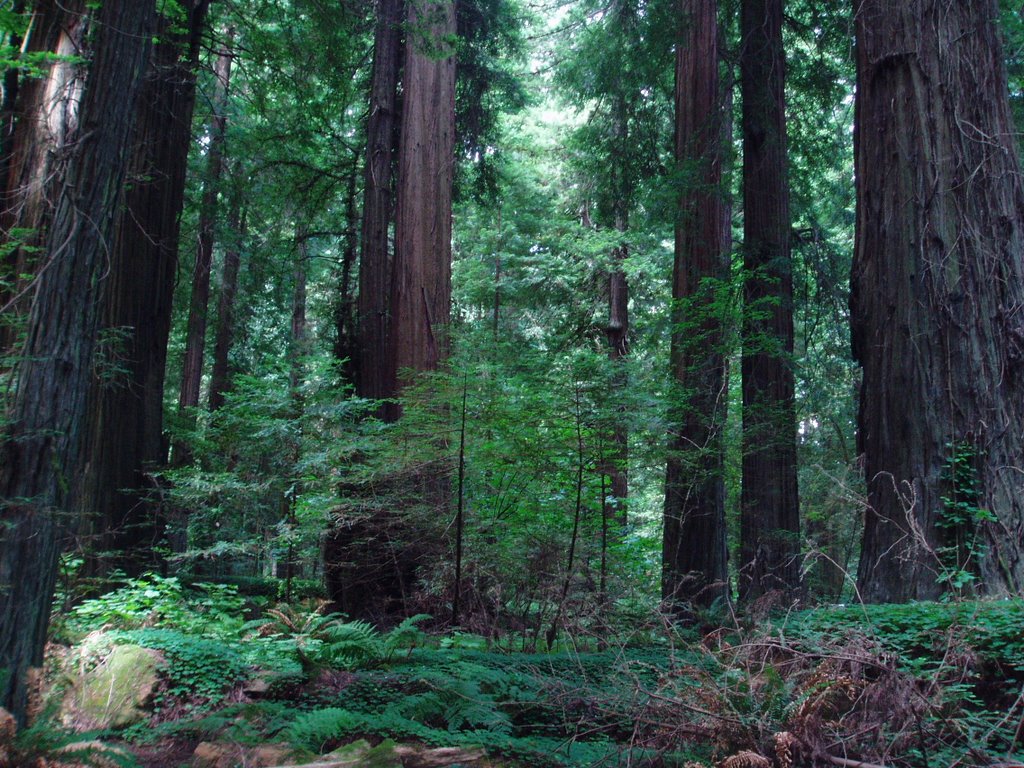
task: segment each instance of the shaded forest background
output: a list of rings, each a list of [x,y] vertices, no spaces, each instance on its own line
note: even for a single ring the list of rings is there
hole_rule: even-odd
[[[1012,114],[1021,110],[1024,28],[1018,8],[983,1],[944,15],[935,3],[773,1],[633,0],[403,2],[170,0],[149,4],[38,1],[0,8],[4,45],[0,374],[4,379],[0,631],[4,702],[21,719],[28,697],[26,670],[40,665],[54,590],[57,614],[147,573],[273,591],[287,602],[320,595],[346,616],[388,627],[424,613],[440,628],[551,649],[563,638],[610,638],[657,617],[710,629],[727,620],[736,602],[758,615],[797,605],[1019,596],[1024,570],[1024,496],[1021,492],[1022,195]]]

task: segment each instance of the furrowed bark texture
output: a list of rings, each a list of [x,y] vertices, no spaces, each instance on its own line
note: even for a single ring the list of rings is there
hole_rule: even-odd
[[[743,142],[744,300],[742,375],[743,406],[740,585],[740,599],[754,599],[771,590],[795,591],[800,583],[800,536],[796,446],[797,435],[792,362],[793,348],[793,301],[786,129],[784,105],[783,0],[744,0],[741,9],[741,73]]]
[[[684,181],[675,236],[675,263],[673,277],[673,327],[670,362],[675,385],[670,411],[670,453],[667,466],[663,546],[662,597],[678,607],[686,603],[706,605],[727,594],[722,433],[726,412],[726,375],[721,325],[716,315],[714,281],[725,276],[722,216],[719,89],[717,41],[716,0],[679,0],[680,24],[676,63],[676,157]]]
[[[869,506],[857,583],[864,598],[876,602],[934,598],[940,593],[941,558],[935,551],[944,543],[936,525],[945,513],[942,498],[951,490],[943,475],[955,448],[973,451],[980,506],[999,518],[972,526],[984,550],[976,565],[984,591],[997,594],[1019,591],[1024,585],[1024,431],[1024,194],[1009,113],[1002,48],[996,31],[996,2],[947,3],[934,0],[864,0],[857,5],[857,96],[855,146],[858,211],[851,301],[854,353],[863,368],[858,437],[867,475]]]
[[[133,575],[157,564],[152,550],[164,532],[158,505],[149,497],[154,485],[148,471],[166,460],[163,433],[163,398],[167,348],[176,275],[180,216],[183,205],[200,40],[205,24],[208,0],[185,5],[189,16],[179,31],[173,31],[170,19],[163,19],[138,101],[133,152],[122,212],[118,221],[107,277],[101,284],[101,323],[103,342],[97,353],[100,374],[94,382],[90,408],[92,419],[88,470],[82,496],[83,510],[90,522],[86,529],[91,552],[85,564],[86,575],[100,575],[115,567]]]
[[[455,34],[455,16],[452,2],[416,2],[408,4],[406,55],[396,217],[396,244],[390,304],[389,350],[391,367],[388,374],[401,384],[408,383],[400,378],[403,371],[426,371],[436,369],[446,353],[451,290],[451,226],[454,153],[455,56],[449,39]]]
[[[398,117],[397,90],[402,51],[401,25],[404,5],[403,0],[378,0],[370,112],[367,128],[367,155],[365,165],[364,198],[357,307],[358,321],[358,358],[355,362],[356,391],[359,396],[371,399],[389,398],[395,394],[396,383],[387,363],[389,337],[388,333],[391,271],[390,266],[389,230],[393,209]]]
[[[0,279],[0,306],[3,316],[0,326],[0,352],[14,352],[20,325],[28,313],[31,299],[30,277],[38,268],[38,251],[45,244],[46,234],[70,151],[69,140],[76,133],[84,83],[83,46],[91,21],[83,0],[71,0],[61,3],[45,0],[34,10],[34,21],[25,45],[28,53],[54,53],[63,58],[44,65],[42,76],[21,79],[9,135],[5,136],[4,180],[3,197],[0,201],[0,228],[5,241],[21,243],[4,256]]]
[[[135,0],[105,0],[98,12],[94,52],[81,106],[79,130],[72,145],[46,244],[47,267],[38,275],[28,326],[25,358],[21,360],[0,462],[0,510],[4,524],[0,528],[0,703],[22,720],[26,712],[26,669],[41,663],[59,553],[67,533],[73,529],[76,495],[85,461],[86,401],[93,370],[94,339],[98,323],[97,293],[114,230],[127,165],[136,97],[141,83],[153,30],[154,3]]]

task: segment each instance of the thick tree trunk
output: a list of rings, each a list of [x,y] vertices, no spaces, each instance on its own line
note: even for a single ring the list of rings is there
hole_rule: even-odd
[[[744,299],[742,377],[743,406],[740,585],[740,599],[754,599],[771,590],[796,591],[800,581],[800,534],[797,476],[793,354],[793,302],[786,131],[784,104],[783,0],[744,0],[741,9],[741,71],[743,143]]]
[[[678,165],[685,182],[675,234],[671,361],[675,386],[670,407],[670,452],[667,469],[663,545],[662,595],[677,612],[687,603],[705,605],[728,595],[724,501],[722,432],[727,408],[727,382],[717,282],[726,276],[722,221],[720,100],[715,0],[678,0],[681,26],[677,44],[676,73],[676,152]]]
[[[446,332],[450,311],[452,185],[454,164],[455,60],[451,41],[455,33],[455,15],[452,0],[408,3],[405,30],[407,36],[397,188],[394,261],[392,269],[384,368],[373,372],[374,379],[365,378],[370,371],[359,372],[364,387],[372,381],[392,387],[390,394],[409,381],[408,374],[436,369],[446,354]],[[421,542],[394,547],[387,543],[388,556],[383,564],[376,557],[391,530],[398,531],[398,540],[413,541],[417,533],[400,512],[409,504],[428,504],[442,515],[450,500],[449,468],[440,460],[432,468],[418,467],[406,474],[398,467],[389,482],[414,489],[410,498],[393,502],[394,509],[373,517],[374,543],[354,546],[356,531],[368,525],[357,516],[340,515],[325,545],[325,568],[334,598],[349,611],[361,589],[352,585],[353,575],[367,585],[365,594],[394,599],[403,613],[408,606],[409,591],[417,575]],[[361,328],[366,328],[368,301],[373,302],[381,272],[368,275],[364,263],[360,280]],[[380,170],[383,159],[372,151],[367,163],[368,177]],[[385,419],[398,420],[402,411],[394,401],[382,412]],[[361,338],[362,362],[371,350]],[[374,608],[362,604],[355,609],[362,615]],[[377,226],[384,222],[375,217],[363,221]],[[379,238],[382,231],[370,231],[369,236]],[[375,100],[374,112],[381,108]]]
[[[215,88],[210,128],[210,139],[207,156],[207,168],[200,210],[199,230],[186,335],[186,345],[179,399],[179,410],[183,412],[199,405],[206,340],[210,283],[220,184],[224,163],[224,147],[226,135],[228,93],[233,52],[234,30],[229,28],[215,64]],[[175,446],[174,464],[181,465],[191,460],[186,446]]]
[[[26,674],[29,667],[41,663],[59,553],[66,534],[74,528],[78,487],[86,461],[87,397],[94,368],[94,341],[98,324],[97,289],[112,238],[128,162],[135,105],[153,32],[154,3],[135,0],[106,0],[99,9],[88,80],[81,102],[80,127],[74,137],[46,242],[47,268],[37,276],[24,357],[20,363],[0,464],[0,510],[4,521],[0,536],[0,704],[22,719],[26,708]]]
[[[217,320],[210,380],[209,409],[214,412],[223,406],[226,392],[231,389],[231,376],[229,358],[234,341],[235,317],[235,305],[241,261],[243,243],[246,233],[246,224],[242,206],[241,179],[233,179],[227,224],[231,241],[225,244],[221,283],[217,312]]]
[[[934,598],[942,591],[941,580],[976,573],[989,594],[1019,593],[1024,584],[1024,293],[1024,193],[1009,112],[1002,47],[996,30],[997,8],[993,0],[951,4],[934,0],[863,0],[857,9],[857,91],[855,148],[858,209],[851,301],[854,353],[863,368],[858,437],[867,475],[869,508],[858,575],[860,595],[873,602]],[[943,499],[965,494],[964,481],[950,482],[953,454],[976,487],[972,505],[996,516],[992,522],[976,510],[958,525]],[[946,549],[943,525],[976,546],[969,562]]]
[[[99,377],[94,381],[91,397],[90,460],[82,494],[83,509],[89,519],[85,532],[89,548],[83,575],[98,576],[116,567],[132,575],[158,564],[153,550],[165,529],[158,505],[151,497],[155,486],[150,471],[166,460],[163,435],[163,399],[166,358],[176,272],[180,222],[191,137],[191,120],[195,99],[195,73],[209,0],[201,0],[187,7],[187,23],[164,18],[139,97],[129,180],[111,251],[107,278],[101,283],[101,345],[97,352]]]
[[[19,83],[15,111],[5,139],[4,178],[3,197],[0,201],[0,229],[5,242],[14,245],[4,256],[0,277],[0,354],[13,352],[17,344],[19,329],[29,311],[32,288],[26,275],[34,275],[38,268],[37,254],[43,246],[69,153],[69,138],[76,134],[84,84],[82,57],[90,20],[84,0],[72,0],[60,3],[44,0],[35,10],[29,39],[25,43],[27,53],[55,53],[59,58],[46,65],[44,76],[28,78]]]
[[[446,355],[451,289],[451,230],[455,108],[455,55],[450,41],[455,33],[454,5],[448,0],[409,4],[407,12],[407,35],[396,213],[396,245],[391,293],[387,376],[403,385],[407,380],[404,373],[434,370]],[[399,410],[395,406],[388,409],[389,417],[397,418]]]
[[[370,110],[367,132],[367,152],[365,172],[358,302],[358,354],[355,363],[356,392],[361,398],[384,399],[395,395],[396,383],[388,365],[390,287],[391,283],[389,236],[394,201],[394,167],[396,163],[398,115],[398,80],[402,56],[402,40],[403,0],[378,0]]]

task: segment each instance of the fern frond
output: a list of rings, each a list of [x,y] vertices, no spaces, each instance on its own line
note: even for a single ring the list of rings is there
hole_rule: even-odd
[[[399,647],[412,647],[419,643],[424,636],[424,632],[418,628],[417,624],[432,618],[429,614],[416,614],[403,621],[384,636],[383,643],[385,654],[385,660],[389,659]]]
[[[361,729],[366,725],[366,716],[340,708],[328,708],[301,714],[295,720],[285,731],[287,741],[298,744],[318,752],[325,743]]]

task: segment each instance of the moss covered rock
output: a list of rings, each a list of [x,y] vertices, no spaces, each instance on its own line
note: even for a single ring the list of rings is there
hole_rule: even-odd
[[[141,721],[147,716],[147,708],[151,703],[159,678],[159,671],[164,662],[164,656],[158,651],[133,645],[114,645],[98,665],[90,669],[83,669],[74,675],[64,699],[62,719],[67,726],[81,730],[98,729],[120,729]]]

